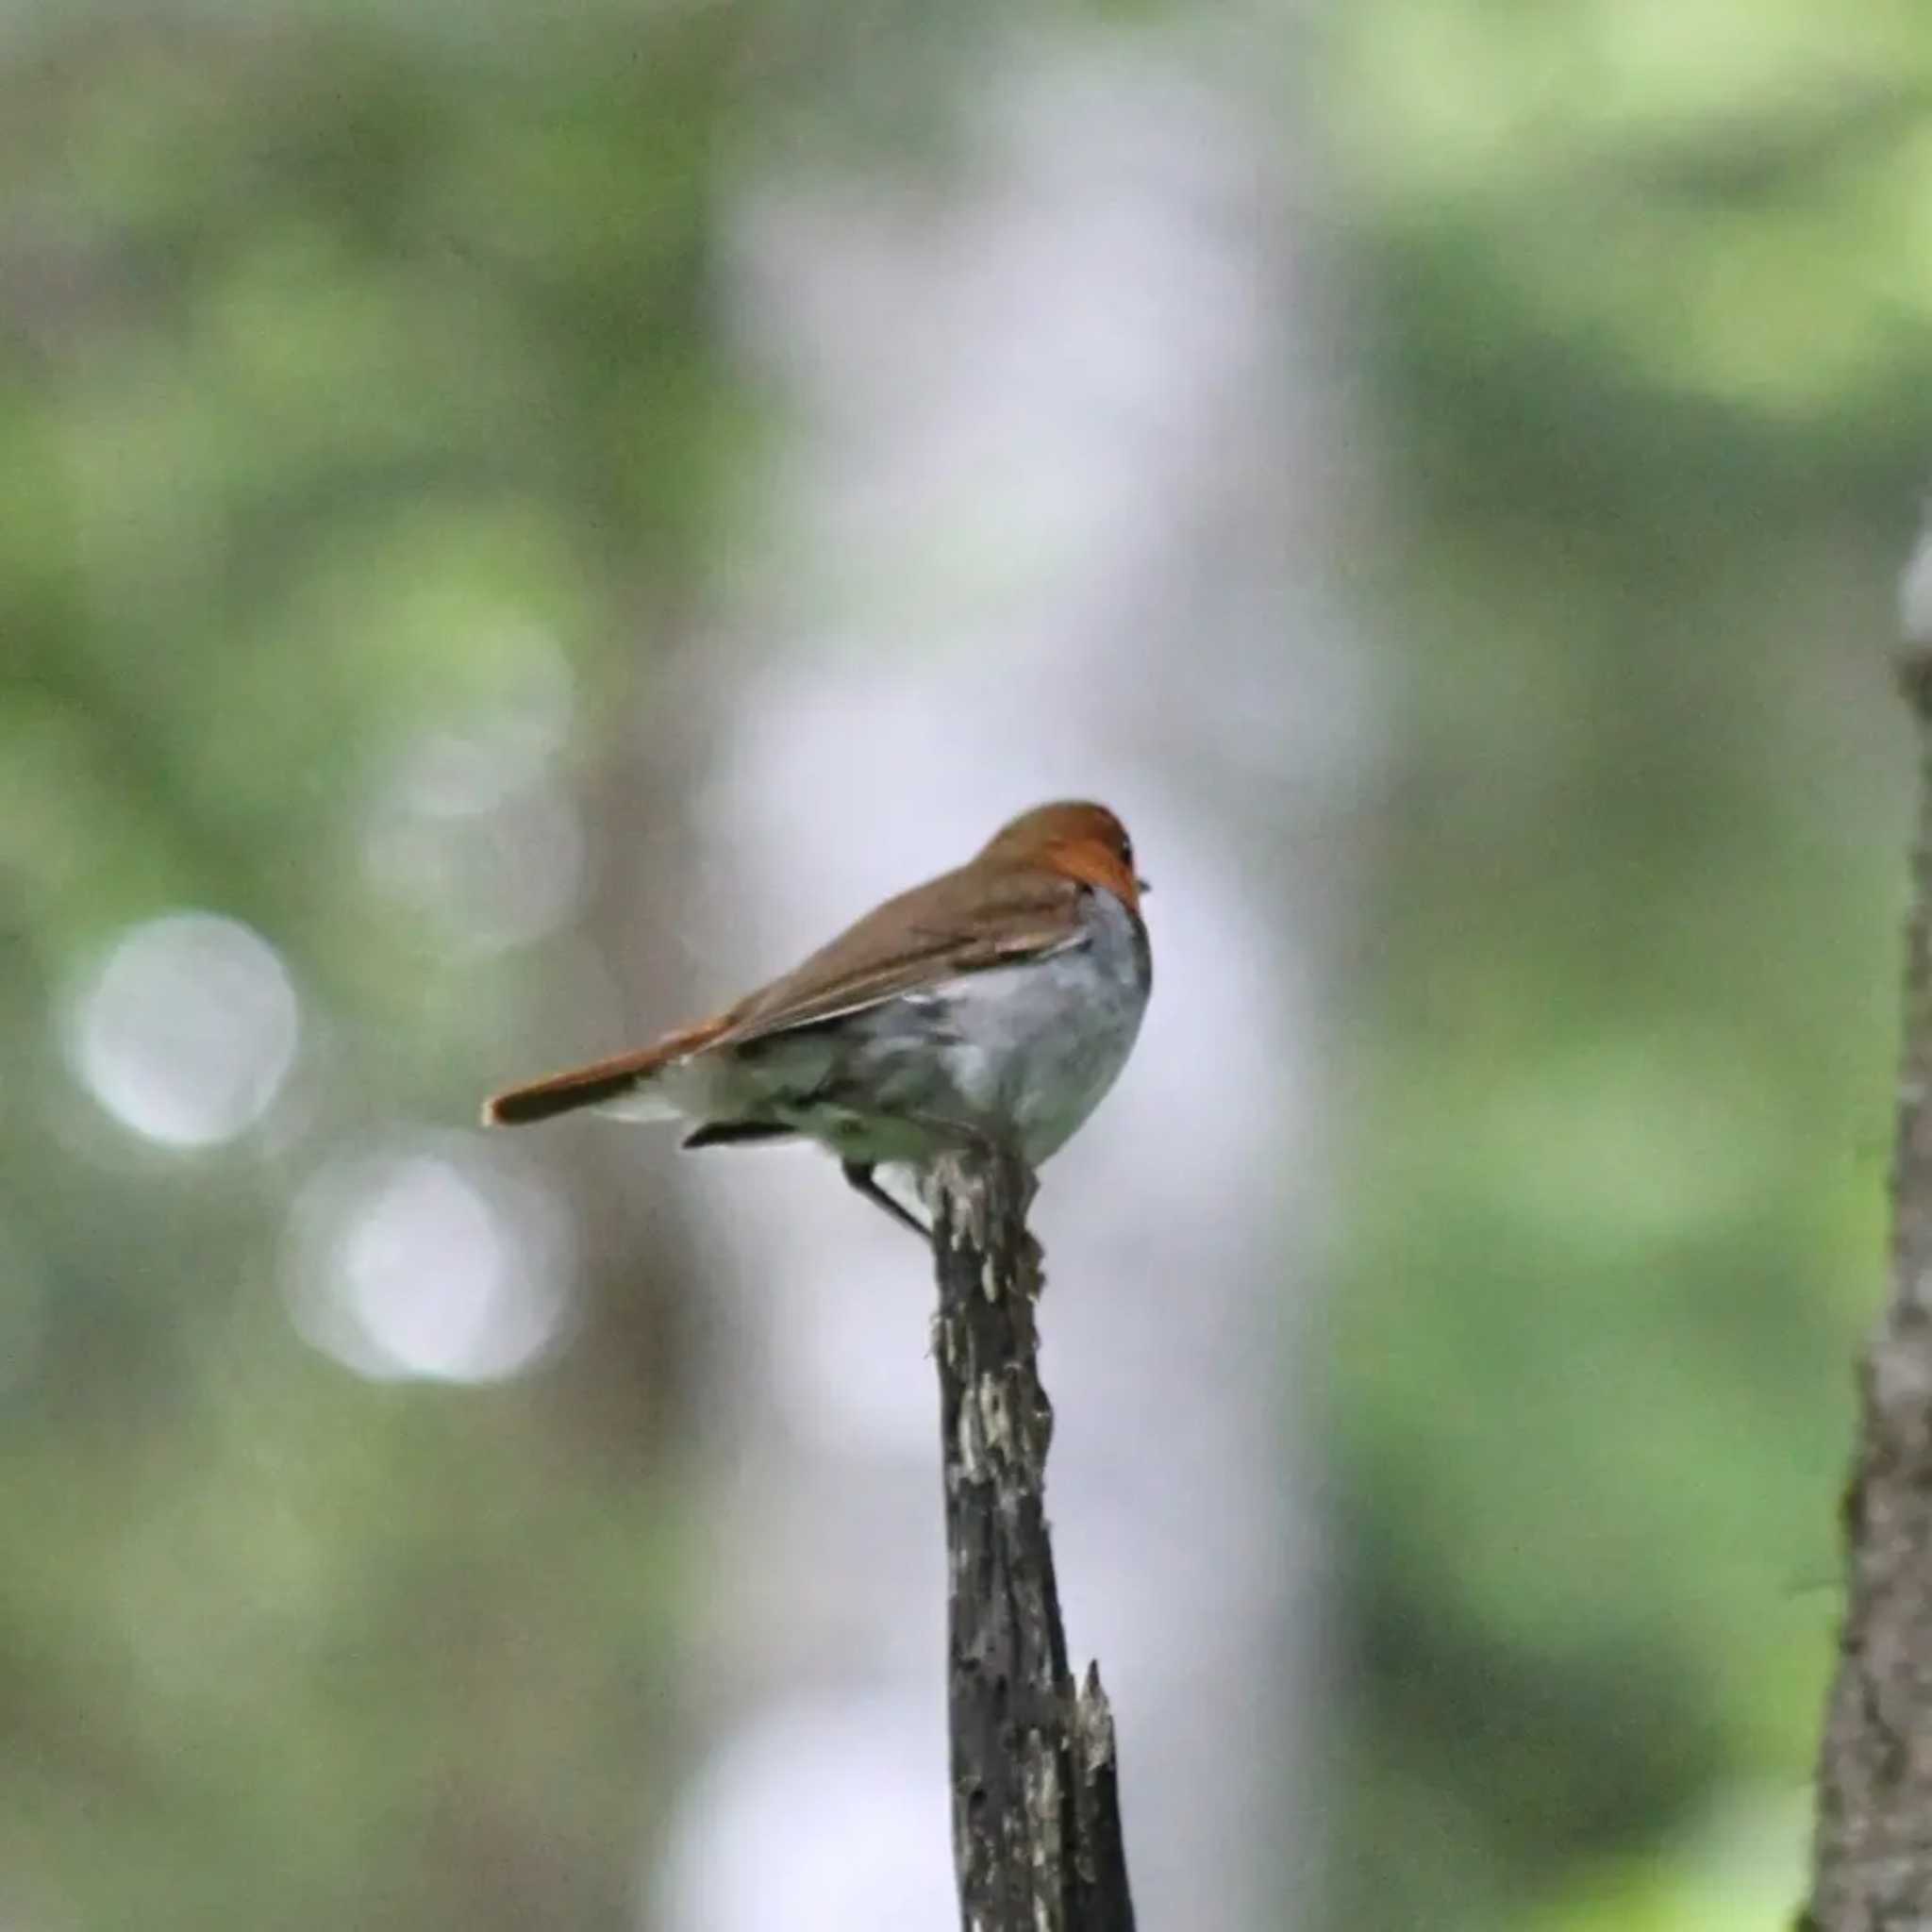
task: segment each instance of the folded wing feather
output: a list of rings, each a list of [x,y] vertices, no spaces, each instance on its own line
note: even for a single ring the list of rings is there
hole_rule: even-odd
[[[1083,942],[1079,881],[1029,867],[991,872],[981,864],[968,889],[955,872],[889,900],[789,973],[714,1017],[671,1033],[645,1047],[504,1091],[484,1104],[486,1124],[523,1124],[636,1092],[659,1069],[698,1053],[741,1044],[841,1017],[967,974],[1050,955]]]

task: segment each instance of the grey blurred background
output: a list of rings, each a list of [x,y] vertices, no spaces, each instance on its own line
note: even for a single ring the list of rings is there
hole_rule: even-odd
[[[1885,686],[1892,590],[1932,439],[1932,30],[1907,10],[1369,0],[1346,9],[693,8],[183,5],[11,8],[0,38],[0,1920],[12,1932],[257,1924],[757,1931],[950,1925],[929,1290],[916,1251],[798,1150],[677,1158],[673,1135],[589,1121],[488,1138],[470,1125],[488,1088],[632,1042],[733,995],[1042,797],[1098,794],[1124,814],[1154,886],[1155,1005],[1121,1088],[1044,1178],[1052,1491],[1072,1644],[1104,1659],[1121,1724],[1129,1857],[1147,1926],[1700,1932],[1779,1924],[1798,1900],[1856,1337],[1877,1291],[1907,749]]]

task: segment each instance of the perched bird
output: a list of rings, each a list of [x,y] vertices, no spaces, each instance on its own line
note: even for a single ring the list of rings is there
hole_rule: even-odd
[[[1151,958],[1131,843],[1118,818],[1096,803],[1064,802],[1037,807],[1006,824],[968,863],[887,901],[788,974],[716,1014],[635,1051],[496,1093],[483,1108],[486,1124],[521,1124],[586,1107],[634,1121],[680,1117],[692,1124],[686,1148],[802,1138],[830,1149],[851,1186],[923,1236],[926,1230],[875,1181],[878,1164],[922,1165],[945,1149],[974,1145],[1016,1155],[1035,1169],[1070,1138],[1114,1082],[1133,1046],[1151,987]]]

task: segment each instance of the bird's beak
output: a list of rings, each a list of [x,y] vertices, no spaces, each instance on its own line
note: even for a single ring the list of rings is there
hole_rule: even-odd
[[[1139,892],[1144,894],[1152,891],[1151,882],[1145,878],[1137,876],[1135,883]]]

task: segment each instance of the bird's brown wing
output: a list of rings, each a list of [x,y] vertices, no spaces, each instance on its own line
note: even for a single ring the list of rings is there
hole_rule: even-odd
[[[1044,956],[1078,942],[1083,935],[1079,910],[1082,887],[1077,880],[1029,867],[993,872],[981,863],[964,879],[959,873],[944,874],[883,904],[786,974],[737,1004],[724,1029],[706,1045],[735,1045],[849,1014],[903,995],[929,989],[951,977]]]
[[[642,1080],[671,1062],[711,1048],[737,1045],[858,1011],[964,974],[1051,954],[1081,940],[1079,881],[1030,867],[993,871],[981,862],[968,880],[950,873],[886,902],[789,973],[711,1018],[664,1036],[648,1046],[508,1090],[485,1102],[485,1123],[515,1125],[603,1103],[635,1091]]]

